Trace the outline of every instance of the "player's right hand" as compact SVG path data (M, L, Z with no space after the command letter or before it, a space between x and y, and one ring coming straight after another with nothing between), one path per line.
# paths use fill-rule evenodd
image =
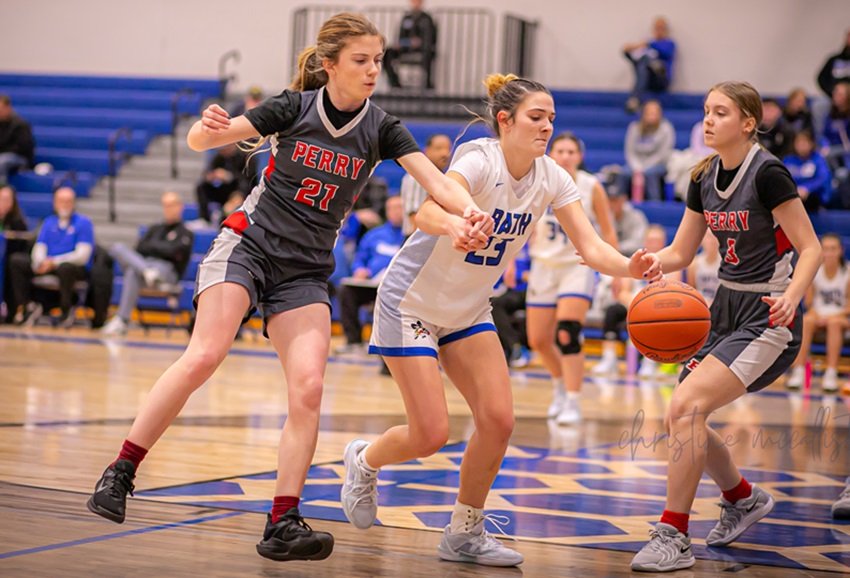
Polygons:
M495 226L492 216L474 206L468 206L464 212L463 217L473 223L473 235L485 240L489 238L493 234Z
M202 131L206 134L220 134L229 127L231 122L228 113L220 106L216 104L212 104L204 110L201 121Z

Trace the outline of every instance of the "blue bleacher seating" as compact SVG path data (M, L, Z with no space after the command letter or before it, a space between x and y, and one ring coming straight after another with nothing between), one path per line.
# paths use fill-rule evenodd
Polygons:
M174 94L188 88L195 92L179 97L177 112L197 114L206 99L218 96L220 84L217 79L176 78L172 79L84 76L0 74L0 92L11 96L15 110L32 125L36 144L36 163L49 162L58 173L71 170L86 174L77 190L78 196L85 196L99 177L109 173L108 144L110 135L119 128L129 126L133 131L130 139L118 139L117 150L132 154L143 154L153 136L171 133L171 102ZM13 184L20 190L35 192L52 192L57 183L56 172L41 178L27 171L13 176Z

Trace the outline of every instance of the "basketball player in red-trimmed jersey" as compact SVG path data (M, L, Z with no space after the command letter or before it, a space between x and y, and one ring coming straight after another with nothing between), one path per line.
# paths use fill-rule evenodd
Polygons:
M271 143L272 160L262 180L239 209L227 219L199 269L196 285L197 321L188 349L158 380L137 417L116 461L107 467L87 505L91 511L120 524L124 520L127 493L132 493L136 468L192 395L213 373L227 354L239 325L259 306L265 329L281 361L288 386L288 415L280 440L275 498L261 542L256 547L260 555L275 560L320 560L330 555L334 544L331 534L313 531L300 515L299 500L317 442L320 405L330 337L330 317L327 281L335 266L332 251L340 224L376 166L381 160L396 160L448 211L461 217L447 227L454 248L467 252L485 247L493 228L493 219L478 210L467 190L444 175L423 155L402 122L373 105L369 100L380 72L385 40L372 23L360 15L340 14L323 23L316 46L305 49L299 57L299 72L290 89L231 120L217 104L209 107L187 136L190 148L200 151L258 137Z
M757 130L762 118L761 97L749 83L725 82L712 87L705 100L703 124L706 144L717 151L694 167L684 216L672 245L658 252L664 272L685 269L693 260L707 227L719 239L721 258L719 273L720 285L711 307L712 328L707 343L684 368L664 422L672 444L668 464L667 501L661 520L651 532L651 541L632 559L632 570L662 572L688 568L695 564L688 533L689 514L702 473L707 472L722 490L720 520L705 540L708 546L724 547L736 540L746 529L772 511L774 500L766 491L746 481L731 460L731 456L721 437L706 424L708 415L747 393L762 390L782 375L793 362L801 345L802 321L800 304L821 263L821 248L787 168L758 144ZM800 253L796 268L791 267L792 247Z

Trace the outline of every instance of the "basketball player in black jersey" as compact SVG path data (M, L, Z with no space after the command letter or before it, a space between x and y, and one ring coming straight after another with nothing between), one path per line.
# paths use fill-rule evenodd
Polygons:
M372 23L360 15L340 14L323 23L316 46L305 49L299 57L299 72L289 89L231 120L219 105L211 105L187 135L190 148L200 151L254 138L270 142L272 158L262 180L239 209L227 219L199 269L196 285L197 321L187 350L158 380L139 413L117 459L105 471L87 505L91 511L120 524L125 519L126 493L132 493L137 466L193 394L213 373L226 356L239 325L259 307L269 337L281 361L288 386L288 411L279 446L275 499L257 552L273 560L320 560L330 555L334 544L331 534L313 531L300 515L299 500L317 442L320 405L330 337L330 313L326 282L334 267L332 251L339 227L377 163L392 159L405 168L446 211L466 217L447 227L455 248L465 252L485 247L493 227L493 219L478 210L467 190L445 176L425 157L400 121L369 102L380 72L385 40Z
M802 326L801 302L821 263L821 248L787 168L758 144L757 131L762 115L760 94L748 83L724 82L713 87L706 98L703 124L706 144L717 151L694 168L687 200L687 209L672 245L658 253L665 273L685 269L693 260L707 227L720 240L720 285L711 307L712 328L707 343L685 366L673 395L665 422L669 438L667 501L661 520L652 530L650 542L636 555L631 564L633 570L661 572L689 568L695 564L688 533L688 517L702 473L707 472L722 490L720 520L705 540L708 546L725 547L772 510L775 501L766 491L746 481L734 465L725 440L706 424L710 414L745 394L765 388L785 372L795 358L800 347ZM796 267L792 267L792 249L800 253Z

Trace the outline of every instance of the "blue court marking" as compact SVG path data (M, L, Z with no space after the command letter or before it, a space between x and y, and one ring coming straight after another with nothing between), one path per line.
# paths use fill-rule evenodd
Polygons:
M736 543L743 544L782 547L784 548L814 546L828 546L845 544L850 546L850 536L824 528L807 527L800 524L791 525L777 524L770 523L771 512L767 518L752 526L737 539ZM689 530L692 535L698 538L705 538L716 524L716 520L690 521ZM814 520L808 515L804 520L795 520L799 522L809 522ZM820 522L832 522L831 517L822 517Z
M777 471L765 471L742 468L739 472L750 482L760 483L767 482L797 482L802 480L788 473ZM667 476L667 465L644 465L638 467L647 472L653 474ZM708 479L707 474L704 474L703 478Z
M103 345L105 341L110 341L105 339L38 334L26 334L0 331L0 338L19 339L52 342L78 343L96 345ZM765 389L750 395L760 396L794 398L804 398L816 402L826 398L836 398L835 394L829 395L810 393L775 391ZM136 341L118 341L119 344L126 347L183 351L187 345L177 344L151 343ZM377 366L381 363L378 359L373 360L365 359L350 359L330 355L327 362L346 365ZM254 357L273 358L278 357L274 351L256 351L240 349L231 349L227 355ZM511 370L510 375L549 380L550 376L547 372L533 371L523 371ZM613 379L605 377L605 385L628 386L633 386L639 382L636 378L617 378ZM583 382L594 385L600 378L595 376L585 376ZM588 359L597 359L599 356L588 356Z
M834 561L847 566L850 572L850 552L838 552L836 553L827 553L822 555Z
M309 479L341 479L341 477L333 470L329 468L320 466L312 466L310 469ZM264 473L247 476L239 476L239 479L254 480L276 480L277 474L276 470Z
M749 564L784 567L798 569L807 569L806 567L793 560L774 552L730 547L720 549L708 547L693 543L692 548L695 557L700 560L715 560L738 564ZM581 546L597 549L631 552L637 552L645 545L647 541L639 542L626 542L604 543L584 544Z
M244 514L244 512L228 512L226 513L174 523L165 524L106 535L98 536L66 542L4 553L0 553L0 559L4 559L47 551L66 548L81 545L157 531L188 526L216 520L228 518Z
M603 536L622 535L627 533L606 521L602 520L589 520L580 518L499 510L492 511L488 510L487 514L507 517L510 521L502 528L507 534L520 537L538 538L590 536ZM415 514L427 527L442 528L450 523L452 512L424 512ZM499 535L498 531L490 524L485 524L487 530L494 534Z
M585 513L616 517L660 515L665 507L662 500L653 501L609 496L577 494L551 494L509 495L502 494L502 498L514 505L520 507L551 510L560 512L581 514Z
M611 492L617 492L648 495L647 496L667 497L667 485L666 480L646 479L619 478L617 479L580 479L576 481L583 486L592 490ZM709 484L700 484L696 494L696 498L718 498L720 491L713 482Z
M165 497L211 495L244 495L242 488L238 483L230 481L212 481L160 489L137 492L134 495L138 497Z
M772 489L783 493L790 497L835 501L844 488L844 485L839 486L815 486L789 487L773 486Z

